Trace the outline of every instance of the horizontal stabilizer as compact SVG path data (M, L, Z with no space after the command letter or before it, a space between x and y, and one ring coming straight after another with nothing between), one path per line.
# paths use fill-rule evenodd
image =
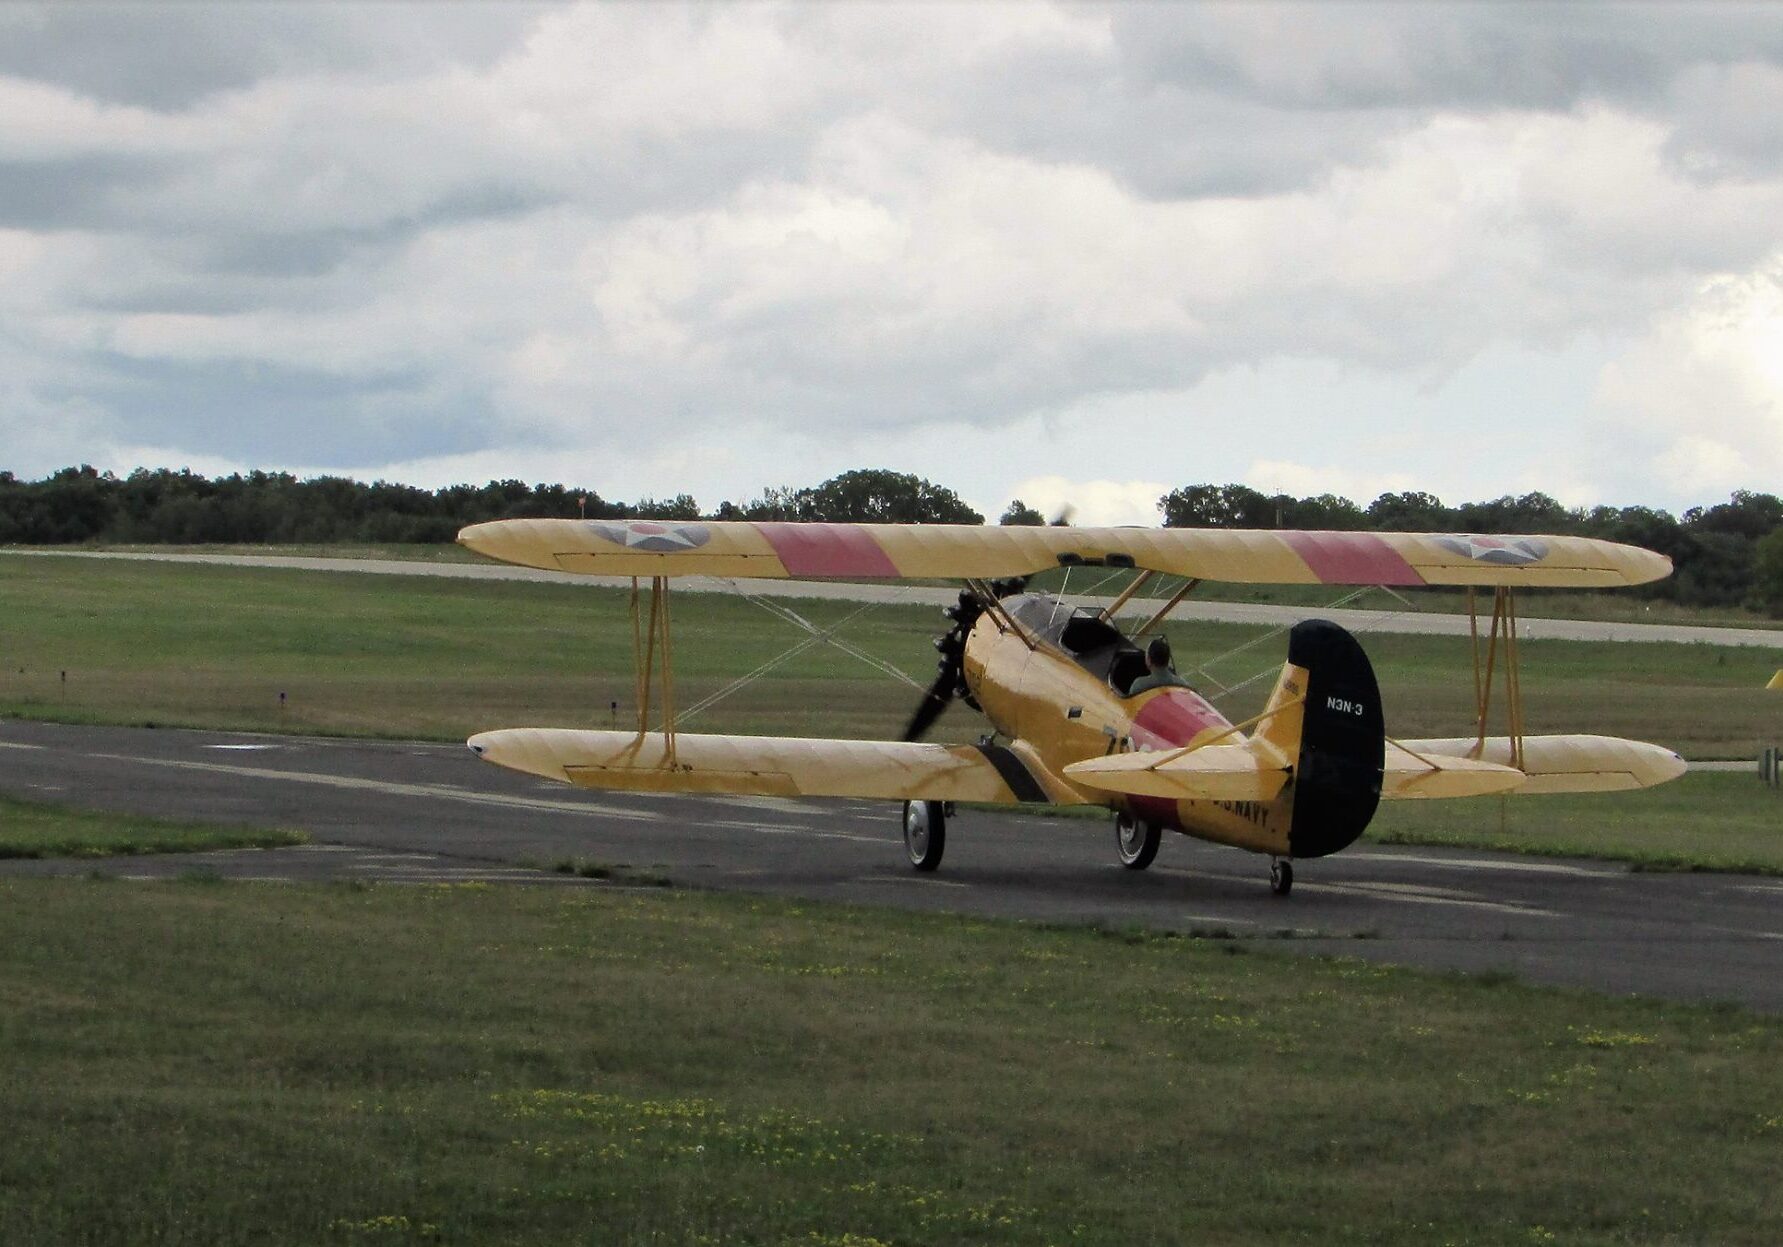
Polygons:
M1509 792L1522 786L1527 781L1524 772L1508 766L1464 757L1422 752L1417 757L1389 741L1383 774L1382 797L1389 799L1424 799L1453 798Z
M1279 793L1289 774L1285 766L1271 765L1245 745L1212 745L1173 757L1157 753L1125 753L1096 758L1066 766L1064 775L1080 786L1105 792L1179 800L1270 801Z
M663 734L569 729L519 728L480 733L466 743L480 758L515 770L591 788L673 793L978 801L998 804L1082 802L1082 796L1050 775L1026 746L964 745L802 738L677 734L672 757Z
M1595 792L1646 788L1680 777L1686 770L1686 762L1673 751L1649 743L1595 735L1523 736L1521 768L1527 779L1513 790L1518 795L1570 792ZM1403 741L1404 748L1427 757L1441 755L1445 762L1465 758L1475 752L1475 737ZM1515 766L1509 737L1487 737L1477 756L1480 761L1507 767ZM1409 791L1388 794L1401 797L1419 795Z

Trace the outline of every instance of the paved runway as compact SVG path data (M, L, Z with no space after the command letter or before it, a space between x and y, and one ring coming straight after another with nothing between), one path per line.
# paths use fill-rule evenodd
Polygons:
M489 880L571 886L681 885L1043 921L1155 928L1270 942L1272 947L1472 971L1503 969L1535 981L1682 999L1732 1000L1783 1013L1783 878L1632 873L1616 865L1463 851L1360 846L1336 857L1301 863L1291 899L1269 895L1263 858L1170 835L1151 870L1135 874L1116 865L1111 831L1099 821L962 811L950 828L946 860L935 876L918 876L904 865L895 804L585 793L480 764L462 747L0 722L0 793L94 808L305 829L316 843L301 849L0 865L7 875L90 872L156 877L203 869L234 877L305 879ZM572 858L616 868L602 884L539 869Z

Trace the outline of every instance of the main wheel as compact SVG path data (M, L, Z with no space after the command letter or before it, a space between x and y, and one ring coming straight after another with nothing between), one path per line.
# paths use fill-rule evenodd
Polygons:
M912 866L918 871L934 871L941 861L945 845L945 830L946 818L943 803L936 801L906 801L903 808L903 832L907 853Z
M1156 856L1161 838L1161 830L1157 824L1141 821L1126 815L1117 815L1115 821L1117 849L1122 865L1130 870L1142 870L1149 866Z
M1280 859L1272 859L1270 874L1271 891L1274 895L1286 897L1290 893L1293 882L1293 870L1291 861Z

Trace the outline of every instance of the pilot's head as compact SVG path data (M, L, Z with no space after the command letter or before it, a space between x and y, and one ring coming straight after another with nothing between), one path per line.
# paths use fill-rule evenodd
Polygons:
M1162 636L1151 639L1146 652L1146 659L1149 670L1157 671L1168 669L1171 665L1172 659L1170 646L1167 640Z

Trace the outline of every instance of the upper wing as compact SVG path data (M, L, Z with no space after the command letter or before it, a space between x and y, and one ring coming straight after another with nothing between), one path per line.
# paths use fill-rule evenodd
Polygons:
M586 787L634 791L975 801L990 803L1083 803L1084 796L1050 778L1019 742L1014 747L771 737L676 734L673 760L661 734L567 729L523 728L484 732L466 742L481 758L513 769Z
M472 550L504 561L551 570L630 576L705 575L727 577L881 579L910 578L967 579L1028 575L1062 565L1133 567L1187 577L1231 582L1393 585L1504 585L1610 587L1643 583L1670 574L1670 559L1637 547L1583 537L1193 529L716 522L602 521L518 519L471 525L457 539Z

